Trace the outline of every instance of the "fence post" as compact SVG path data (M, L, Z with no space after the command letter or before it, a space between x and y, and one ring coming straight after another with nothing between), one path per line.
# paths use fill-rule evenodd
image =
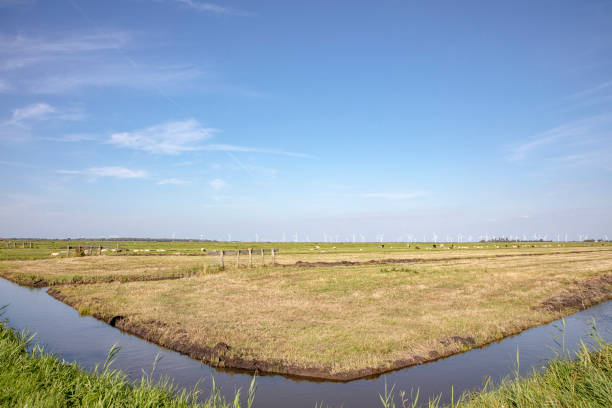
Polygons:
M240 253L240 249L237 250L236 263L236 268L239 268L240 265L239 260Z
M252 268L252 248L248 248L249 262L249 268Z
M275 266L275 249L271 249L272 263L273 266Z
M67 256L70 256L70 245L67 245Z
M220 250L219 252L220 260L220 267L223 268L224 268L224 250Z
M265 259L264 250L262 247L261 251L262 265L263 266L265 266Z

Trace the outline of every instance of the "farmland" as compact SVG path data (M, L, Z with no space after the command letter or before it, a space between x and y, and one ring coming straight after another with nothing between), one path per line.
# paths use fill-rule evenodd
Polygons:
M335 380L348 380L380 373L461 352L550 321L612 297L612 246L600 243L534 243L438 244L398 244L284 243L120 242L121 251L95 256L49 255L67 244L63 242L52 244L42 241L33 248L1 249L0 275L27 286L40 282L54 286L50 293L85 314L89 314L146 339L217 366ZM238 264L229 256L223 269L218 266L218 257L202 255L202 246L208 251L243 248L278 248L277 265L262 265L258 257L248 269L245 258ZM39 251L30 259L24 255L28 251ZM116 248L116 242L100 244Z

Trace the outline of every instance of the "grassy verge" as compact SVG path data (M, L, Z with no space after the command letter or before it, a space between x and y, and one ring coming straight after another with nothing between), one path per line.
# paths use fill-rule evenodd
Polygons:
M604 251L597 253L573 253L542 256L454 260L446 262L382 265L364 265L356 267L290 267L231 270L209 275L169 281L60 286L50 291L53 295L78 309L82 313L91 314L133 334L215 365L338 380L348 380L420 363L466 350L553 320L595 303L612 298L612 253Z
M506 378L499 387L489 391L484 390L475 394L463 394L457 401L446 407L459 408L495 408L504 407L527 408L556 407L582 407L603 408L612 407L612 345L597 337L597 348L591 352L585 345L576 352L574 358L562 352L541 371L535 371L527 378ZM380 395L382 408L403 408L419 406L418 398L407 398L405 392L395 396L393 388ZM438 400L430 400L426 405L430 408L440 408Z
M231 405L222 398L218 389L214 389L209 397L203 403L197 403L198 392L178 391L167 379L156 383L144 376L139 383L133 384L119 371L110 368L115 352L111 351L105 364L96 368L93 373L84 372L75 362L69 364L50 354L45 353L37 344L28 352L29 339L7 327L6 322L0 322L0 407L123 407L222 408L233 406L239 408L239 392ZM250 392L249 407L251 404L254 390L252 385Z

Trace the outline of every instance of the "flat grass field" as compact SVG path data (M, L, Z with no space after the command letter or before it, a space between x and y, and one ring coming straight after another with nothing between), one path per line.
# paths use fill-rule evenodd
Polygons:
M380 373L464 351L564 316L597 302L612 299L612 246L608 243L535 243L469 244L441 245L387 243L383 249L376 244L351 244L207 243L146 243L133 244L132 249L151 249L136 256L112 255L22 260L7 256L0 264L0 275L22 284L32 283L33 278L55 285L49 293L86 314L90 314L138 336L217 366L344 381ZM226 269L216 267L217 257L180 255L175 252L197 254L202 246L208 250L242 248L280 248L276 266L246 266L236 267L231 257L226 257ZM4 251L26 251L30 249L0 249Z

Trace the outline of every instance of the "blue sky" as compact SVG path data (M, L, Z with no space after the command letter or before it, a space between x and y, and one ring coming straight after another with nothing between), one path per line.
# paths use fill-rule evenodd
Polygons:
M489 235L570 239L612 236L612 1L439 2L219 1L178 0L72 1L0 0L0 211L0 236L33 237L125 236L261 240L363 240L478 239Z

